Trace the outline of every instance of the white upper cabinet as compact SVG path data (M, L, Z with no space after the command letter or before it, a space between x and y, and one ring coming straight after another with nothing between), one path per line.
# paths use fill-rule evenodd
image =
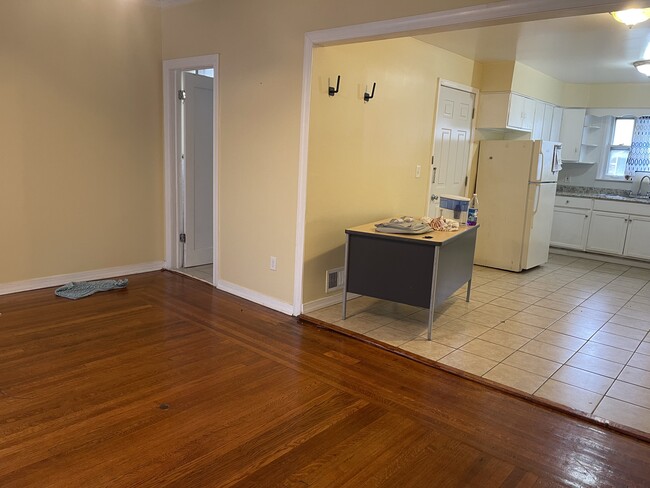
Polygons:
M535 100L514 93L506 92L501 92L497 93L481 93L478 107L477 126L478 129L510 129L529 132L533 129L533 124L535 116Z
M543 140L560 141L559 136L562 114L562 109L546 102L510 92L487 92L480 95L476 125L476 129L506 129L529 132L531 140Z
M562 143L562 159L575 162L579 161L581 149L586 110L583 108L572 108L570 109L564 109L562 119L560 134L560 140Z
M555 106L553 107L552 116L551 129L549 139L551 141L561 141L560 135L563 115L564 108Z
M531 139L536 140L544 140L544 125L546 109L546 103L537 99L535 102L535 108L533 124L531 135ZM547 131L550 133L550 126Z
M559 132L558 135L558 139L553 139L551 138L554 107L553 105L546 103L544 105L544 117L542 129L542 135L541 139L548 141L557 141L559 138Z
M513 93L510 93L510 105L508 115L508 127L527 131L531 131L533 127L535 115L535 110L536 100Z

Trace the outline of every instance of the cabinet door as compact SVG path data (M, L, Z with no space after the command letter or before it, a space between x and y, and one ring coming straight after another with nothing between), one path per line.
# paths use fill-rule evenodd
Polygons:
M562 158L571 161L578 161L580 156L586 109L564 109L560 134L560 140L563 144L562 149Z
M554 109L554 106L550 104L544 104L544 118L542 128L542 140L554 141L558 139L551 139L552 123Z
M624 249L628 215L624 214L598 211L593 211L591 217L586 248L587 250L614 254L622 254Z
M563 112L564 109L561 107L553 107L553 108L550 137L549 138L550 141L561 141L560 134L562 122Z
M531 140L544 140L543 134L544 122L545 113L547 104L539 100L535 102L535 108L532 131L531 132ZM550 133L550 127L549 130Z
M522 96L523 100L522 129L529 131L532 131L535 117L536 104L536 100Z
M630 216L628 223L627 231L624 250L624 255L637 258L650 259L650 218L646 217Z
M525 108L525 97L517 94L511 93L510 97L507 124L509 128L524 129L524 120L525 116L524 112Z
M554 211L553 222L551 233L551 246L580 250L585 251L590 219L590 211L582 209L566 208L560 208L556 207Z

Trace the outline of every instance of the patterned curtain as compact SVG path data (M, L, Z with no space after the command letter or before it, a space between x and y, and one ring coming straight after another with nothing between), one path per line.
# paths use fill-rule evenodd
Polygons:
M625 174L626 178L630 178L636 171L650 171L650 116L637 117L635 124L629 153L625 169Z

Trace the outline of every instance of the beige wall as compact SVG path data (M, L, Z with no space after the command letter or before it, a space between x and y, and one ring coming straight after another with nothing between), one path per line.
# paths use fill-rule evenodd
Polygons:
M137 1L31 0L3 0L0 18L0 91L3 95L0 123L3 145L0 167L0 283L163 260L163 245L161 70L160 13L158 9L139 5Z
M519 62L515 62L512 83L512 90L519 93L550 103L561 106L563 105L564 83L524 64Z
M220 201L220 271L222 279L289 303L293 301L300 121L304 36L306 32L379 20L390 19L479 4L480 0L443 0L433 4L428 0L379 1L369 0L333 0L329 1L263 0L205 0L163 10L163 58L168 59L215 53L220 53ZM270 255L277 256L277 271L269 271Z
M439 78L470 85L475 75L474 62L412 38L403 38L339 46L318 48L314 51L310 127L304 286L304 301L309 302L325 296L325 275L327 269L343 266L344 256L345 228L395 215L426 216L433 127ZM334 97L328 96L328 78L332 84L341 74L341 91ZM375 98L365 104L362 98L367 85L369 91L373 82L377 83ZM422 167L422 177L415 178L416 164Z

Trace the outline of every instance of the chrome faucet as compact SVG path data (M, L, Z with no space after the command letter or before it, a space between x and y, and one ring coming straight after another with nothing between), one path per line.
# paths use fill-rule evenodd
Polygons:
M647 178L648 178L650 184L650 175L644 175L641 179L639 184L639 188L637 192L637 196L640 196L641 194L641 189L643 181ZM650 193L650 191L646 193Z

